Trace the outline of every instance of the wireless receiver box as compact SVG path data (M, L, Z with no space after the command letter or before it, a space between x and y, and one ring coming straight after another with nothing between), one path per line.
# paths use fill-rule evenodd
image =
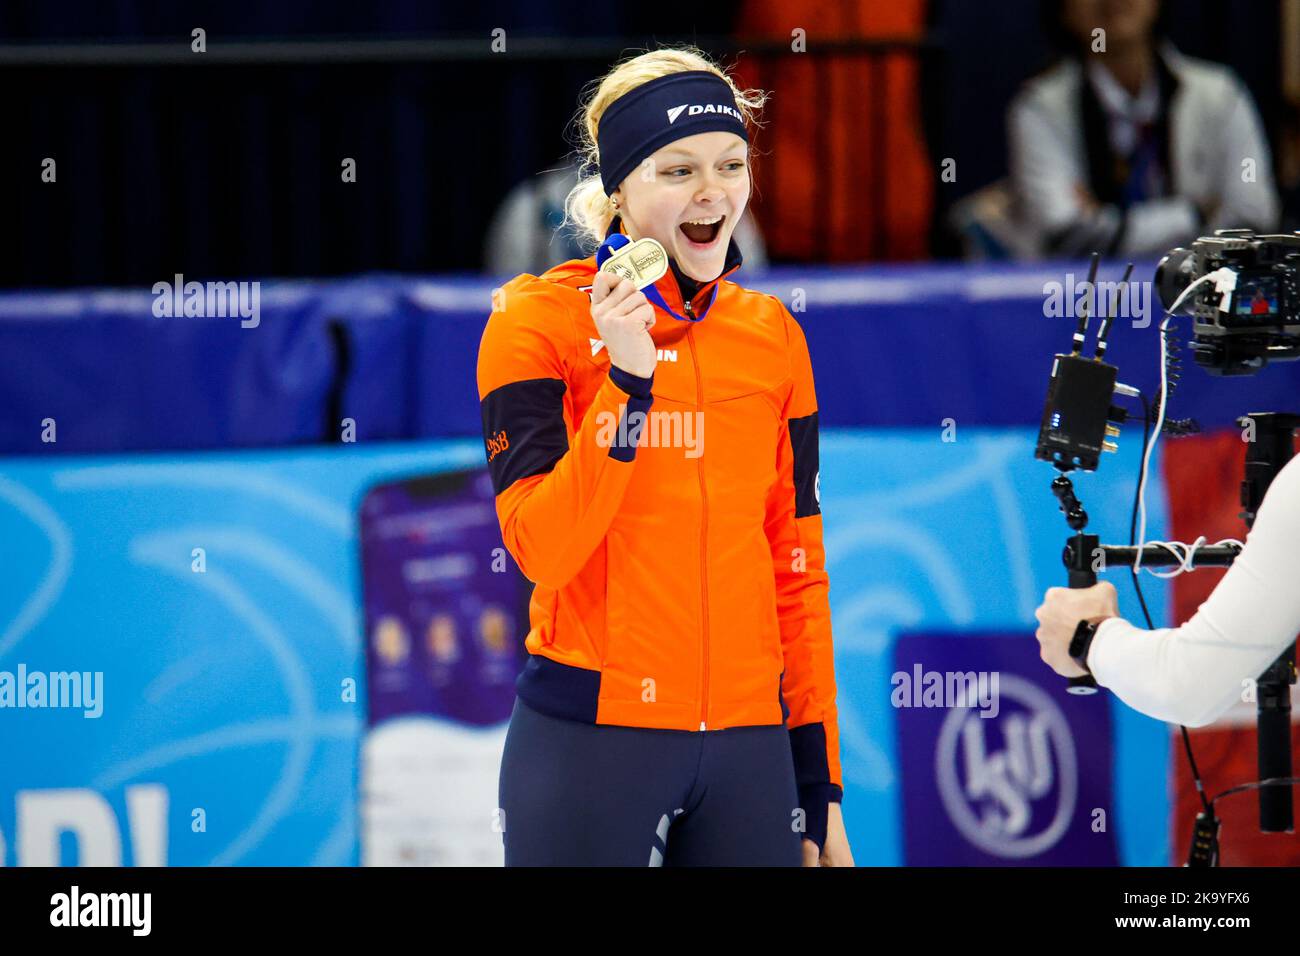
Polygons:
M1117 376L1117 367L1078 355L1056 354L1035 452L1035 458L1089 471L1096 470L1101 451L1114 449L1106 440L1108 426Z

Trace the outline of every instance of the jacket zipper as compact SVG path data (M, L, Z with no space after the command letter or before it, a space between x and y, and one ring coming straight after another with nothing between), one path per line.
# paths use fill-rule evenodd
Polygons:
M697 472L700 486L702 507L701 516L700 560L701 564L702 652L701 714L700 731L707 730L707 708L709 688L709 629L707 561L708 500L702 455L697 460ZM687 338L690 345L697 390L697 404L702 414L704 406L701 374L694 340L693 325L687 328ZM692 311L688 300L685 311L690 315Z
M704 294L712 294L712 290L740 267L736 265L726 270L715 279L697 291L696 298L700 298ZM694 299L686 297L682 292L679 285L674 281L673 286L678 292L678 298L682 300L684 313L693 323L696 319Z
M701 492L701 567L702 653L701 712L700 731L707 731L707 713L709 690L709 633L707 555L708 500L702 455L697 461L697 471ZM702 414L704 407L702 379L693 332L695 316L693 300L682 295L679 287L678 291L686 315L693 323L687 330L687 339L690 346L697 387L697 404ZM739 267L734 267L718 277L709 287L715 286Z

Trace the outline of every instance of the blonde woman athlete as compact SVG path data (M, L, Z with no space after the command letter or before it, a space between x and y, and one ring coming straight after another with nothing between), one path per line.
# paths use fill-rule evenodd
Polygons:
M842 791L831 631L820 509L817 407L805 335L780 300L730 281L742 263L732 236L751 195L749 128L767 96L744 90L696 50L664 49L617 64L584 105L582 131L591 175L575 186L566 210L594 241L610 246L650 236L666 250L670 269L644 291L597 268L609 251L511 280L500 292L480 345L478 383L487 453L504 544L533 583L525 667L503 754L499 790L507 865L853 865L840 810Z

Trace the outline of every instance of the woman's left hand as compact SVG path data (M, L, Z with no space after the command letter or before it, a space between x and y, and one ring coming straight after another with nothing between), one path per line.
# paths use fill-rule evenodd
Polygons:
M816 843L808 839L803 839L804 866L840 866L853 867L854 863L844 827L841 806L837 801L828 804L827 832L825 844L819 856Z

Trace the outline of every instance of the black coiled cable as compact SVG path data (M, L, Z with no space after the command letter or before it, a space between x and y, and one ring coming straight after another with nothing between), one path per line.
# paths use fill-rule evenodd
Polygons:
M1161 335L1165 338L1164 352L1165 356L1165 392L1157 396L1155 412L1158 416L1160 402L1166 403L1176 389L1181 379L1182 369L1181 353L1183 346L1176 336L1176 326L1175 317L1169 316L1166 323L1162 323ZM1199 433L1203 429L1195 419L1173 419L1169 417L1166 409L1166 416L1162 428L1163 433L1176 437Z

